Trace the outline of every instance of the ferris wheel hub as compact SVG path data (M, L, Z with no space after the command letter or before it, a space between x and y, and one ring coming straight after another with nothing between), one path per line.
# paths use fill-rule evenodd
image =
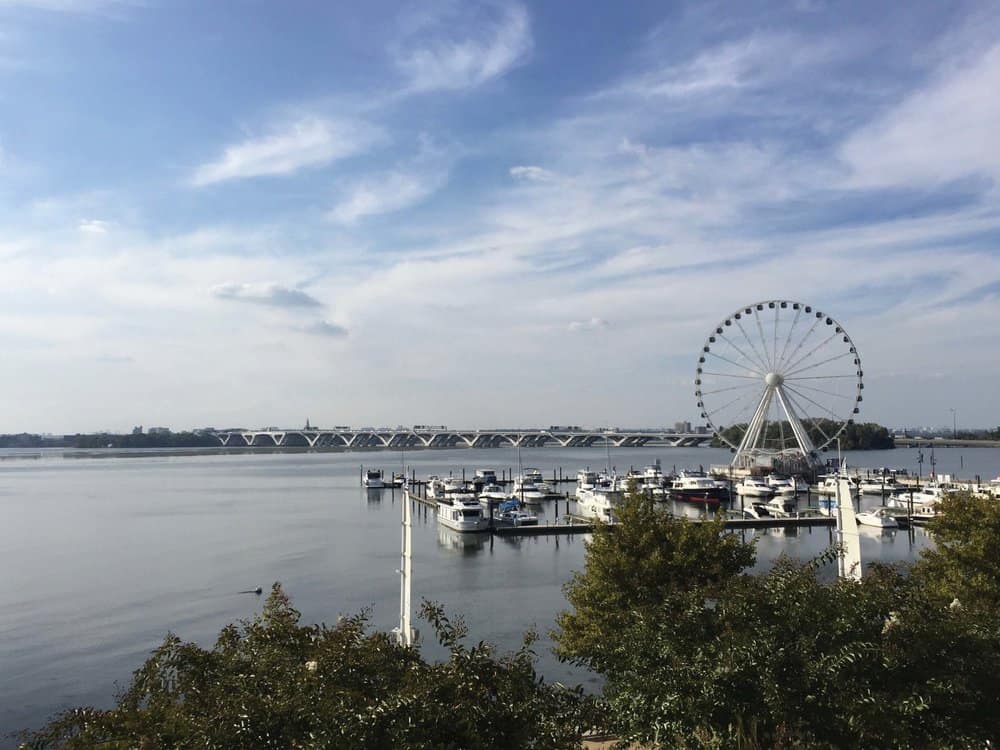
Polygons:
M781 385L784 381L784 376L779 373L775 372L770 372L766 374L764 379L766 384L771 387L776 387Z

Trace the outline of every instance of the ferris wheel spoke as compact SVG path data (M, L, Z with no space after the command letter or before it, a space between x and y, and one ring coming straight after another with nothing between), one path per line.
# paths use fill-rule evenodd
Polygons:
M795 387L820 393L837 398L848 399L854 400L855 396L854 394L848 395L831 391L829 391L812 386L805 385L800 383Z
M765 355L765 360L768 364L767 369L769 370L773 369L773 361L770 354L768 352L766 340L762 324L756 308L754 308L754 316L761 342Z
M785 376L783 380L790 381L815 380L825 380L837 378L838 379L857 379L857 374L850 374L848 375L823 375L815 376L793 377Z
M719 407L714 410L706 410L706 412L710 417L722 411L732 405L743 400L745 400L749 397L755 397L756 393L751 393L749 394L741 394L735 398ZM744 412L738 412L741 414Z
M804 336L799 340L796 346L786 359L781 360L778 365L779 371L784 369L785 363L792 360L802 348L809 339L816 328L819 325L820 319L816 319L811 326L806 332Z
M749 355L723 334L719 337L737 352L741 356L748 361L755 361Z
M763 377L763 373L761 373L746 364L741 364L721 355L711 351L706 353L706 354L717 358L749 372L753 373L759 377Z
M778 367L782 366L789 345L792 339L792 335L794 332L802 312L801 306L796 312L782 348L781 354L778 358Z
M795 394L806 401L832 416L834 420L841 421L842 417L825 406L812 399L808 396L796 390L790 386L785 386L787 390L788 390Z
M748 383L705 391L701 391L701 395L706 395L713 394L740 389L744 389L754 387L757 383Z
M791 372L787 375L793 375L811 370L833 361L849 356L853 356L852 352L848 351L840 354ZM857 377L856 375L850 377Z
M778 421L780 440L780 449L784 450L786 443L784 428L785 419L779 419Z
M772 365L776 367L778 358L777 349L779 322L779 317L780 305L773 302L775 311L773 331L772 360Z
M766 360L760 353L739 320L734 320L738 328L739 328L754 354L764 370L767 371L768 367Z
M828 444L832 439L821 427L814 417L808 416L807 410L802 407L802 405L792 398L788 388L783 386L781 389L782 394L790 402L793 407L802 412L803 417L812 424L813 428L821 434L825 441L823 445Z
M721 377L748 379L760 381L762 376L758 375L755 376L726 373L703 371L700 374Z
M807 353L794 362L787 365L787 369L790 371L794 371L798 367L823 348L839 335L839 333L834 332Z

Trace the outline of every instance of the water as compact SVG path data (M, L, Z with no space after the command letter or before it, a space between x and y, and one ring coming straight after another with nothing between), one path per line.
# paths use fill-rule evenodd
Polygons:
M129 458L63 458L61 453L45 451L40 459L0 460L0 730L38 726L56 711L76 705L111 705L117 683L123 684L168 631L209 646L223 625L258 613L264 597L236 593L280 580L307 622L334 622L337 616L370 607L373 627L394 628L398 617L399 492L367 492L359 487L360 464L400 471L398 452L200 455L152 454ZM426 597L465 617L473 637L514 649L525 630L535 626L544 637L565 603L560 588L584 563L584 537L468 538L438 527L431 510L417 506L413 527L414 602ZM470 477L476 467L517 468L512 449L406 452L406 463L420 476L466 472ZM832 541L829 528L761 532L758 567L764 569L782 552L803 560L817 555ZM612 457L620 471L661 459L665 470L726 462L728 453L710 448L614 450ZM523 465L537 466L550 476L555 467L571 474L584 467L604 468L604 447L589 449L522 450ZM865 533L861 541L864 560L911 560L928 542L919 529L914 533ZM993 477L1000 468L1000 451L993 449L943 449L937 452L938 469L947 472L961 451L967 472ZM595 685L595 678L558 663L548 651L551 642L545 636L537 646L540 670L549 678ZM909 450L847 456L857 466L905 465ZM0 739L0 747L13 747L13 741ZM553 514L551 502L541 512Z

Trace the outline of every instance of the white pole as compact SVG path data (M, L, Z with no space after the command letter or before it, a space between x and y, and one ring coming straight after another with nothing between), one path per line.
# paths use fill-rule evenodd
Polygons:
M401 573L400 622L397 635L400 645L407 646L412 646L411 609L411 572L412 568L411 551L411 531L410 500L408 490L404 488L402 508Z

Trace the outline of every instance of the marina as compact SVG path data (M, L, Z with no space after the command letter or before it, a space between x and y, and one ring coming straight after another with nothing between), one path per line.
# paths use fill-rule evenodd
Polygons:
M359 467L382 469L384 478L403 472L399 456L388 452L224 454L187 455L183 452L148 451L140 455L63 458L62 450L0 464L0 496L7 520L0 530L0 559L9 585L0 591L0 623L5 649L0 677L0 727L37 726L58 709L78 705L108 706L115 689L162 639L168 629L187 639L210 645L223 625L259 612L260 599L240 592L280 580L307 622L329 622L371 607L372 626L388 630L398 625L399 517L403 488L365 489ZM493 533L461 533L438 524L433 506L416 502L413 514L413 602L428 598L465 617L475 634L504 648L516 648L526 626L549 623L565 605L561 586L582 566L591 524L572 519L577 472L599 474L609 460L603 445L590 448L547 448L522 451L524 464L538 469L562 496L530 507L538 517L538 527L495 527ZM807 561L821 554L835 539L831 517L797 519L726 519L732 532L757 541L757 569L766 570L780 554ZM513 449L407 451L408 476L455 475L472 481L478 469L494 467L505 492L510 487ZM645 447L612 452L612 470L623 475L660 463L662 475L726 463L729 453L722 449ZM931 542L920 525L907 529L859 528L862 559L890 563L910 560ZM1000 449L939 449L936 468L943 474L997 476ZM544 630L537 648L540 669L547 679L595 686L594 677L552 657ZM844 453L849 466L916 466L916 451ZM663 506L692 519L704 517L705 507L666 499ZM818 511L819 495L799 496L804 510ZM861 495L862 509L881 504L879 496Z

